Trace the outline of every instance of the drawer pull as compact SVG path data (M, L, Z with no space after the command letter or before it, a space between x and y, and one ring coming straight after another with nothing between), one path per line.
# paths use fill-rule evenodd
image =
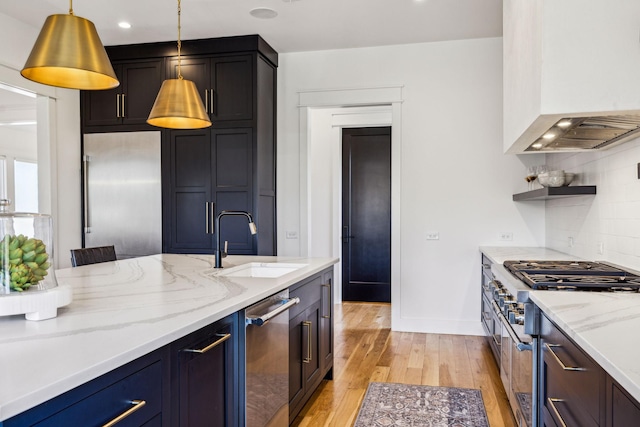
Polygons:
M203 354L207 352L222 343L226 341L231 337L231 336L230 332L226 334L216 334L216 336L220 337L219 339L205 347L206 348L198 349L183 349L182 351L186 352L190 352L194 353Z
M561 427L567 427L567 425L564 421L557 408L554 403L563 402L564 402L564 400L555 398L547 398L547 401L552 410L554 414L556 419L559 421Z
M133 400L129 402L133 406L115 418L103 425L103 427L111 427L123 420L135 412L143 407L147 402L143 400Z
M584 368L578 367L574 367L565 365L552 348L557 347L561 347L561 345L557 344L550 344L546 343L544 344L547 349L553 356L557 363L561 366L563 370L568 371L586 371L586 369Z

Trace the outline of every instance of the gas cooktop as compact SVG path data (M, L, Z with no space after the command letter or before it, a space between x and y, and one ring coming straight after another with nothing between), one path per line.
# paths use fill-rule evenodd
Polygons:
M504 266L516 277L533 289L540 290L568 290L591 291L627 292L640 292L640 276L610 265L598 262L574 261L523 261L505 261Z

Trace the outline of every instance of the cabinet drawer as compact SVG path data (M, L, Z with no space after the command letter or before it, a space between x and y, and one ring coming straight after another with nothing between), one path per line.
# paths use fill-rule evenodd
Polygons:
M543 363L543 376L544 386L541 404L547 408L558 424L562 424L557 418L562 418L567 425L594 426L604 425L604 403L606 376L604 371L588 356L556 327L546 316L542 316L541 327Z
M299 297L300 299L300 303L292 307L289 311L289 318L292 319L300 313L308 308L313 303L321 300L323 279L322 281L322 275L318 275L301 283L300 286L294 285L295 287L290 288L290 298Z
M102 426L122 415L127 414L116 426L121 427L132 426L151 425L160 425L160 415L162 407L162 363L158 361L93 394L34 425L39 427L68 425L87 426Z

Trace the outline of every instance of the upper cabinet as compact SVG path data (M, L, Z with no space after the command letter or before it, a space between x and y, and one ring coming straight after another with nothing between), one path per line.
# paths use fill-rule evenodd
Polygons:
M640 53L637 18L640 14L640 3L636 0L622 0L614 2L597 0L586 5L580 0L505 0L503 4L504 152L509 153L566 151L600 149L640 136L640 77Z
M219 125L223 122L252 120L253 116L253 63L251 55L225 55L208 57L184 58L180 61L181 75L186 79L194 81L204 103L207 112L214 126ZM169 78L178 78L178 59L174 58L169 61Z
M109 90L83 91L81 96L83 125L85 129L95 129L101 131L108 131L110 127L119 127L123 125L146 125L146 121L164 79L163 59L155 59L114 61L113 66L120 82L117 88Z

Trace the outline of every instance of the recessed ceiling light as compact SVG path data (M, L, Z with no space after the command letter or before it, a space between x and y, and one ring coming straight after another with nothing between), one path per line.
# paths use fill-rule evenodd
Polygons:
M278 14L275 10L269 8L265 8L261 7L259 8L255 8L251 10L249 12L251 16L261 19L271 19L275 18Z
M121 21L123 22L119 22L118 25L120 28L127 29L131 28L131 24L129 22Z

